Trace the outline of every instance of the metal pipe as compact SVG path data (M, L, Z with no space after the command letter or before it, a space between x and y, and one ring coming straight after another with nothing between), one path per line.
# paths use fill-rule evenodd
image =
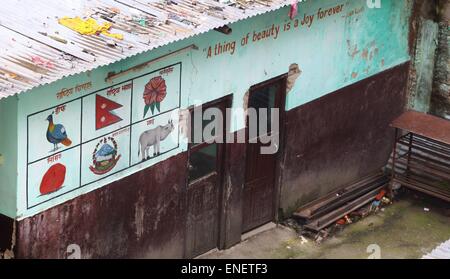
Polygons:
M115 79L122 76L126 75L132 72L138 71L148 66L161 60L175 55L188 50L195 49L193 50L198 50L198 48L195 44L191 44L191 45L169 53L154 59L148 61L125 70L118 73L114 73L108 74L107 78L104 80L107 82L111 82Z

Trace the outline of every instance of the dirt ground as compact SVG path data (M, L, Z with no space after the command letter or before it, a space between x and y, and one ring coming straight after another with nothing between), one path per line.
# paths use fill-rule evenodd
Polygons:
M442 203L414 194L404 194L394 204L375 214L371 215L356 223L348 225L341 231L319 244L310 239L306 239L298 235L293 229L280 225L275 228L256 235L237 245L227 250L212 252L200 258L243 258L258 259L263 258L286 259L304 259L308 258L319 259L346 259L350 258L365 259L372 257L387 259L411 259L420 258L431 251L437 246L450 238L450 223L449 204Z

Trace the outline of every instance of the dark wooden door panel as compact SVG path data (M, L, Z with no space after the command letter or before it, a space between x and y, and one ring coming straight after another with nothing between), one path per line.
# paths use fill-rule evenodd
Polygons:
M243 232L249 231L254 228L271 221L273 218L273 193L274 195L273 179L264 177L246 184L244 191L244 200L246 203L244 207L243 218Z
M274 219L275 184L276 160L276 154L261 154L261 149L262 145L258 137L257 143L247 143L246 174L243 197L243 219L242 232L246 232L271 221ZM281 97L285 90L286 78L281 78L252 88L250 93L249 106L258 109L265 108L269 109L282 107ZM269 133L276 132L271 129L274 128L270 126ZM260 131L258 136L262 136ZM256 123L251 123L249 125L253 125ZM260 116L257 120L260 121ZM259 128L260 123L257 124Z
M218 205L219 207L218 175L214 173L214 174L195 182L189 186L188 193L188 203L189 207L187 225L187 234L186 245L187 257L191 258L209 251L217 247L218 241Z
M211 143L204 138L201 142L197 142L189 144L189 160L188 169L189 175L187 193L188 200L187 225L185 249L185 257L192 258L207 252L215 248L219 247L219 240L221 236L219 230L221 215L222 197L222 170L225 148L223 143ZM224 116L226 109L231 102L230 98L224 98L199 107L192 108L190 112L192 116L195 110L196 114L213 107L221 110ZM214 136L219 139L225 135L225 117L222 124L223 131L215 131ZM201 127L209 123L208 121L203 121ZM197 125L190 126L193 132Z

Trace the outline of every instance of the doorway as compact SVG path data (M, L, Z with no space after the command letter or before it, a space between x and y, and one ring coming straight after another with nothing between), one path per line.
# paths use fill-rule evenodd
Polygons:
M187 217L186 248L186 258L193 258L197 256L219 247L220 235L220 224L222 204L222 179L225 144L223 143L212 142L211 138L206 138L200 137L200 141L191 142L195 138L194 133L196 127L194 113L202 113L209 108L215 108L220 110L225 117L226 110L230 103L230 98L224 98L190 110L190 127L189 131L191 140L189 144L188 157L188 167L187 204L188 208ZM223 116L222 131L217 131L213 130L211 134L213 138L223 138L225 134L225 118ZM216 120L214 116L209 120L202 120L201 124L202 132L209 123Z
M242 234L272 221L275 219L275 214L276 198L278 195L276 188L277 166L277 156L278 152L274 154L261 154L261 147L269 144L261 144L261 137L269 135L273 135L277 132L271 127L269 111L267 119L261 119L261 115L257 111L257 128L260 127L260 121L268 121L267 126L267 131L261 131L258 129L256 143L247 143L246 169L245 180L243 195L243 215ZM284 99L286 88L286 76L281 76L251 87L249 95L248 108L254 108L258 111L262 108L270 109L274 108L278 108L280 113L279 119L281 124L284 107ZM249 119L247 119L247 135L249 135Z

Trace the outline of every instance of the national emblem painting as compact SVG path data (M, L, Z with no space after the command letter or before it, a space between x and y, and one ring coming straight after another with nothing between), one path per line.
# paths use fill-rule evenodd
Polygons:
M121 156L118 152L118 147L117 143L114 138L110 136L111 137L106 137L100 140L97 144L92 154L92 165L89 167L92 172L97 175L102 175L107 173L111 171L115 166L119 160L120 160Z
M130 127L126 127L112 133L105 135L82 144L81 165L81 185L83 186L100 180L104 178L117 173L129 167L130 141Z

